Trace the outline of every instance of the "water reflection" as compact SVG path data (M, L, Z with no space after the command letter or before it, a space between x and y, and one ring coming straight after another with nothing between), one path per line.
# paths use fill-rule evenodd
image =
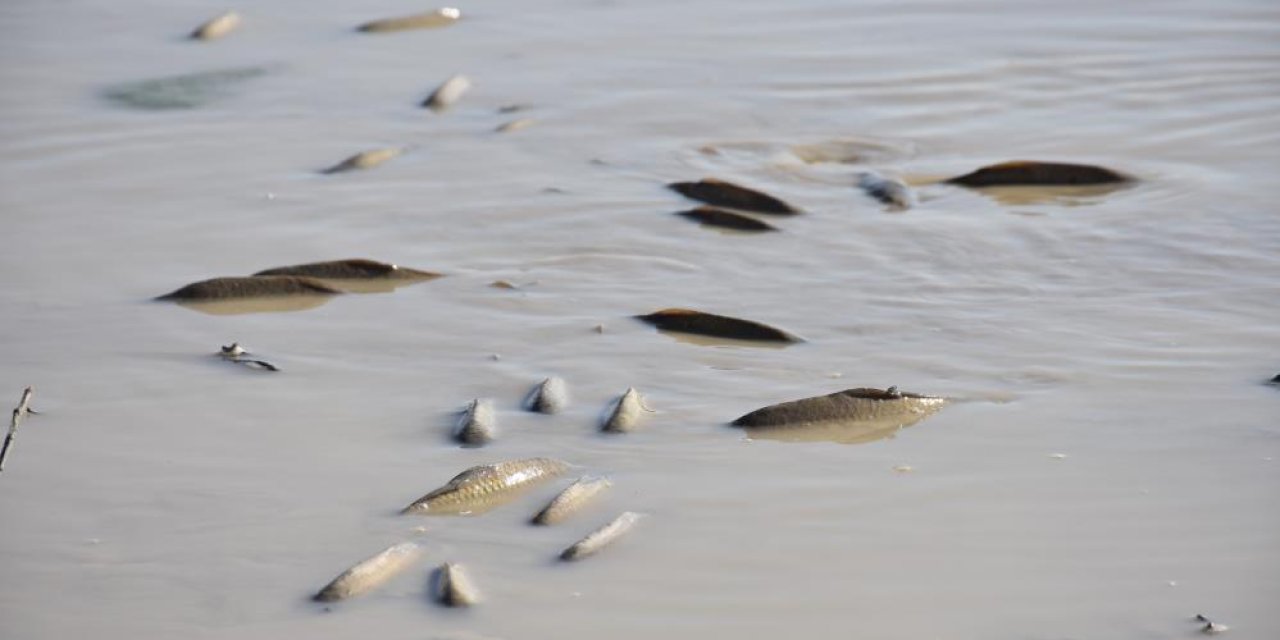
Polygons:
M182 300L174 301L180 306L211 315L235 315L255 313L271 313L303 311L323 305L334 297L330 295L289 295L201 301Z

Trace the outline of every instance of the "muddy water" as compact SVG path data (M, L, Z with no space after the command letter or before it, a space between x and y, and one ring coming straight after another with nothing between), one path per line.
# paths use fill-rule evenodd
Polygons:
M20 638L273 638L288 637L595 638L604 637L1147 638L1193 637L1197 612L1232 626L1232 638L1273 638L1280 628L1280 390L1259 383L1279 372L1280 197L1280 13L1271 2L608 2L477 2L450 28L374 36L350 31L364 21L428 9L385 0L363 3L281 2L239 7L244 25L214 43L182 38L226 6L199 2L10 2L0 5L0 201L6 240L0 259L0 391L36 385L35 403L0 480L0 636ZM148 300L189 282L288 264L364 256L449 275L388 293L348 294L296 312L216 315ZM559 485L474 519L396 516L397 509L472 465L530 456L559 457L615 482L600 504L560 527L524 524ZM968 399L890 437L861 443L750 441L724 423L762 405L863 385ZM487 600L468 613L431 605L425 570L326 613L306 598L350 564L406 538L422 542L430 562L464 562ZM670 214L692 206L661 184L716 176L763 189L806 210L769 235L719 234ZM1139 177L1137 185L1114 191L986 193L927 183L997 161L1022 158L1098 163ZM781 349L674 339L628 316L682 306L770 323L808 341ZM142 110L105 97L112 88L160 77L260 68L192 108ZM625 540L582 564L556 565L560 549L625 509L649 514ZM457 411L473 398L493 398L502 437L490 447L464 451L447 439ZM893 214L852 186L862 169L919 184L920 206ZM636 432L612 438L594 431L609 401L632 385L655 411ZM550 374L566 378L574 404L555 417L520 412L522 395ZM409 150L373 170L334 175L317 172L359 151L395 146ZM457 72L474 87L444 114L416 107L436 85ZM208 355L235 339L284 371L273 375ZM492 133L514 117L537 121L516 133Z

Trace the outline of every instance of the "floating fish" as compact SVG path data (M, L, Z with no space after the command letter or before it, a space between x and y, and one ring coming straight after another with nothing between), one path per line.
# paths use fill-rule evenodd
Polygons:
M550 414L558 413L566 407L569 401L566 382L561 378L553 376L544 380L530 392L526 405L529 410L541 413Z
M433 591L438 602L450 607L467 607L479 603L481 598L480 593L462 566L448 561L435 570Z
M495 130L496 133L509 133L518 131L526 128L536 123L536 120L529 118L521 118L507 122L499 126Z
M904 210L914 206L917 202L914 192L902 181L895 179L887 179L873 172L865 172L858 175L858 186L870 196L874 198L896 210Z
M393 32L407 30L437 28L450 26L460 19L461 13L459 9L451 7L444 7L431 12L371 21L356 27L359 32L376 33Z
M669 188L687 197L713 205L761 213L785 215L799 214L800 210L785 202L767 194L721 180L710 178L695 182L681 182L669 184Z
M328 296L338 294L342 292L314 279L304 277L284 276L256 277L229 277L215 278L186 285L172 292L155 298L162 301L193 301L226 300L241 298L282 296Z
M342 260L310 263L271 268L254 273L254 277L269 276L297 276L329 280L369 280L386 279L419 281L442 277L442 274L414 269L367 259L346 259Z
M680 308L668 308L646 315L634 316L638 319L666 331L687 333L739 340L788 343L804 342L800 338L778 329L757 322Z
M559 476L569 468L568 463L548 458L529 458L472 467L455 476L443 486L423 496L403 509L402 513L446 514L450 515L479 513L488 510L514 498L525 490Z
M701 206L696 208L675 213L678 215L701 223L705 225L726 228L741 231L757 232L778 231L776 227L752 217L726 210L708 206Z
M383 148L374 150L365 151L354 155L333 166L321 171L321 173L330 174L374 168L402 154L403 150L399 148Z
M463 413L453 433L454 439L467 446L481 446L491 441L495 434L495 417L492 403L475 398Z
M624 512L611 522L596 530L563 551L560 555L560 560L571 561L578 560L593 555L620 538L629 531L641 518L640 514L633 512Z
M241 22L241 16L233 11L228 11L202 24L190 34L190 38L207 41L219 38L234 30Z
M1042 186L1111 184L1131 181L1132 178L1103 167L1077 164L1028 161L1012 161L980 168L970 173L949 179L944 182L971 187L1009 186Z
M394 545L379 553L356 564L339 575L326 586L313 596L313 600L320 602L333 602L360 595L378 587L409 567L422 556L422 550L416 543L406 542Z
M888 389L858 388L845 390L827 395L786 402L762 408L744 415L733 421L732 425L746 428L753 437L786 440L823 440L847 443L860 443L887 437L941 409L947 402L945 398L928 396L898 391L895 386Z
M532 519L532 524L545 525L557 524L571 516L612 486L612 482L606 478L599 478L591 479L584 476L573 483L554 498L537 514Z
M618 398L612 411L602 425L602 430L607 432L622 433L631 431L635 428L644 409L642 400L638 391L633 387L627 389L625 393Z
M445 110L458 100L471 86L470 80L466 76L456 75L443 82L421 105L438 112Z

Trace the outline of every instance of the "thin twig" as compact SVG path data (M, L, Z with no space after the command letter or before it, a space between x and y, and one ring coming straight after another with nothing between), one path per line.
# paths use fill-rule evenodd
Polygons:
M35 413L29 406L33 391L33 387L26 387L18 405L12 412L11 423L2 448L0 448L0 471L3 471L3 466L9 450L15 438L18 427L27 414Z

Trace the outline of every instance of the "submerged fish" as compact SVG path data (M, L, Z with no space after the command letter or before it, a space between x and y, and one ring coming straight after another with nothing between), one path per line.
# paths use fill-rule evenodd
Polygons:
M687 333L739 340L790 343L803 342L803 340L784 331L757 322L681 308L668 308L652 313L635 317L662 330Z
M704 225L750 232L757 232L778 231L778 228L755 218L734 212L707 206L701 206L693 209L679 212L675 214L699 222Z
M618 398L612 411L602 425L602 431L618 433L629 432L635 428L644 409L641 397L638 391L633 387L628 389Z
M374 168L400 155L404 151L399 148L392 147L365 151L351 156L337 164L321 171L321 173L330 174Z
M287 276L258 277L229 277L215 278L190 284L155 299L162 301L184 301L225 300L242 298L282 296L325 296L338 294L343 292L311 278Z
M379 33L418 29L438 28L451 25L461 18L461 14L459 9L451 7L444 7L431 12L378 20L367 22L357 27L358 31L370 33Z
M394 545L379 553L356 564L339 575L326 586L313 596L313 600L320 602L332 602L363 594L383 584L410 566L422 556L422 550L416 543L406 542Z
M680 182L668 184L669 188L687 197L713 205L761 213L785 215L792 215L800 213L799 209L773 196L728 182L711 178L707 178L696 182Z
M490 402L475 398L468 406L461 416L453 434L454 439L465 445L472 446L481 446L491 441L495 434L495 417L493 407Z
M190 39L206 40L210 40L222 37L236 28L241 23L241 17L235 11L228 11L204 23L195 29L190 35Z
M433 592L440 603L450 607L466 607L479 603L481 598L480 593L467 573L461 565L448 561L435 570Z
M536 123L536 120L529 118L521 118L510 121L498 126L494 131L498 133L509 133L518 131L528 127Z
M560 555L560 559L567 561L577 560L593 555L620 538L630 530L641 518L640 514L628 511L623 513L611 522L596 530L564 550Z
M969 173L946 180L945 182L969 187L1016 186L1093 185L1120 183L1131 181L1130 177L1105 168L1091 165L1030 161L1012 161L984 167Z
M569 401L566 382L561 378L553 376L544 380L532 390L526 403L529 410L547 414L556 414L567 406Z
M917 203L914 192L902 181L895 179L887 179L873 172L865 172L859 175L858 186L870 196L891 207L898 210L908 209Z
M613 485L608 478L599 478L591 479L584 476L573 483L554 498L537 514L532 519L532 524L545 525L556 524L566 519L578 511L606 490Z
M865 442L885 437L930 415L943 407L947 401L943 398L898 391L894 386L886 390L870 388L856 388L825 395L771 405L746 414L733 421L731 425L747 428L752 436L785 440L824 440L847 443Z
M190 109L200 107L232 95L240 84L265 74L266 70L262 68L235 68L194 73L125 83L108 88L103 95L109 100L133 108L148 110Z
M548 458L529 458L472 467L455 476L443 486L423 496L403 509L401 513L456 514L479 513L499 505L515 497L525 490L559 476L569 468L568 463Z

